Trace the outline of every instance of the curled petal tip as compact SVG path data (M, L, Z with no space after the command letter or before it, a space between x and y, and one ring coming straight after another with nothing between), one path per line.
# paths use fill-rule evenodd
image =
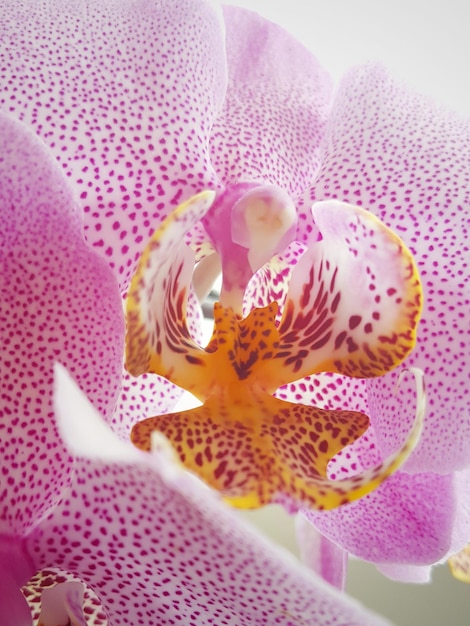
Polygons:
M414 423L403 445L393 454L380 464L356 476L342 480L330 481L331 487L336 494L331 501L333 506L326 508L333 508L338 505L353 501L363 497L375 489L405 463L417 445L422 431L426 405L426 398L423 372L417 368L411 368L403 372L401 378L408 371L414 375L416 386L416 403Z

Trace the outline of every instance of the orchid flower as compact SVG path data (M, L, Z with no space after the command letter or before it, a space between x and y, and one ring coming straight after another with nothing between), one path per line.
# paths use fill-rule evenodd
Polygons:
M468 178L468 124L434 109L432 105L396 86L381 69L370 68L354 71L343 82L330 108L331 82L313 57L280 29L245 11L225 9L226 41L219 13L203 3L180 2L156 12L151 3L139 3L139 10L117 0L107 5L58 2L24 9L19 1L6 3L1 29L4 42L3 107L29 124L47 142L82 198L86 238L112 266L123 294L144 247L158 224L182 201L207 188L217 192L212 212L187 235L198 260L217 247L225 267L224 297L239 307L241 291L246 295L244 314L287 296L286 281L297 269L299 248L284 248L292 240L311 250L321 233L310 211L313 201L335 199L376 212L384 223L398 231L414 255L424 281L425 309L414 363L429 371L429 407L422 441L405 468L364 500L328 513L308 513L309 519L330 539L350 552L381 564L430 564L461 548L470 536L464 512L468 507L465 474L468 463L468 396L464 388L469 356L455 336L466 336L463 313L469 297L464 294L466 244L446 248L448 263L443 268L438 251L452 232L465 237L465 183ZM413 411L403 411L404 419L397 421L399 402L407 409L409 393L391 394L402 370L371 383L337 374L318 374L277 390L278 399L315 404L317 409L354 411L370 416L371 426L346 452L337 454L329 463L330 479L351 475L381 463L402 442ZM160 382L161 395L151 377L141 378L120 396L121 411L107 417L116 432L125 435L140 416L167 412L176 394L174 386ZM281 198L281 229L267 234L244 221L246 198L269 190L270 208ZM232 245L239 245L240 275L226 269ZM434 349L446 354L446 370L431 366ZM445 293L439 293L443 284L449 289L453 310L444 313ZM433 132L416 137L422 118ZM194 339L193 319L196 309L190 302L189 329ZM388 572L396 576L411 576L407 567ZM277 266L264 264L278 251ZM432 507L422 509L423 498L431 498ZM437 474L434 458L444 459ZM449 403L460 412L448 414ZM423 211L422 226L414 228ZM230 208L235 219L225 219ZM431 280L440 280L438 290Z
M204 403L200 408L147 419L133 427L132 438L137 447L150 451L153 430L164 434L174 446L182 463L239 507L256 507L286 497L317 509L333 508L364 495L388 477L411 451L420 432L420 419L400 452L363 476L334 482L326 478L327 463L334 454L357 439L369 425L366 415L349 411L328 411L276 399L272 394L280 385L316 371L335 371L351 376L375 376L390 370L409 353L413 345L421 301L420 283L411 257L398 238L365 211L336 203L325 203L314 207L315 222L323 238L313 244L296 264L279 324L274 323L279 306L275 300L263 308L253 308L247 317L236 316L233 293L229 294L230 307L221 302L214 306L214 335L205 349L192 340L185 319L187 296L194 265L194 255L185 243L185 235L207 213L214 193L201 193L181 205L156 232L142 257L128 294L127 367L131 373L156 372L195 394ZM265 229L274 200L266 188L241 199L248 213L262 195ZM237 280L244 258L235 256L236 247L228 263L229 281L240 292ZM223 205L222 216L216 210L213 219L224 222L224 210L232 205ZM382 272L381 284L376 278Z
M425 372L428 403L420 442L405 465L376 490L355 503L329 511L304 511L310 526L302 525L300 546L316 545L316 554L306 553L304 558L322 572L335 569L331 557L341 570L344 552L377 564L382 572L394 578L409 581L429 580L430 566L463 549L470 539L470 432L468 378L470 362L467 313L469 305L469 238L470 121L443 109L392 79L383 68L372 66L353 69L339 84L326 114L317 101L321 80L315 80L316 90L307 91L314 73L322 76L317 63L284 31L252 14L229 8L225 10L229 82L223 110L215 125L211 141L213 163L225 184L254 179L283 187L294 201L298 217L296 239L307 246L317 235L311 204L334 199L364 207L398 233L413 254L423 281L424 307L415 349L397 370L380 378L361 380L334 374L319 374L287 385L275 394L282 400L306 403L328 410L341 408L366 413L372 425L360 439L329 461L329 479L352 476L376 465L398 447L411 423L415 388L402 383L397 394L396 386L405 368L417 366ZM283 275L268 276L271 294L276 298ZM319 144L311 140L312 126L320 135ZM310 540L316 529L322 533L323 541ZM269 146L276 146L274 157L267 157ZM314 171L303 170L308 162ZM307 137L305 145L297 138Z
M286 296L282 289L290 265L278 259L279 272L262 265L289 243L289 230L297 232L295 238L309 248L316 248L322 207L340 212L337 204L312 203L334 197L372 209L381 206L378 215L406 237L408 229L402 225L415 217L398 209L414 195L412 182L403 184L410 161L416 176L426 168L435 148L412 139L417 125L413 116L426 112L437 123L437 113L430 103L395 85L380 67L353 71L337 94L329 120L321 158L308 131L313 127L320 136L324 125L318 94L322 74L313 60L305 61L305 51L277 28L246 12L226 9L229 84L223 110L216 121L211 140L212 161L228 190L219 195L203 222L212 245L221 257L224 276L221 299L240 312L241 294L245 295L243 314L255 306L270 306L270 302ZM469 540L466 462L453 465L461 471L436 474L421 466L396 475L365 501L327 513L305 513L328 537L351 553L379 563L383 571L395 577L420 580L429 575L429 569L418 566L439 561L462 547ZM191 274L185 252L177 251L175 243L183 236L186 223L167 245L161 230L154 238L131 292L129 324L140 323L140 345L130 348L130 368L137 373L153 367L193 392L201 393L196 367L188 368L188 361L203 361L201 372L216 353L217 329L206 353L196 349L183 325L169 321L172 311L180 312L182 292L177 290ZM408 427L412 387L394 394L399 374L373 382L347 380L341 373L320 375L299 383L291 382L276 393L280 399L310 402L323 409L356 409L371 416L372 427L354 446L330 461L330 478L349 477L380 463L395 448ZM230 487L225 474L213 475L219 466L204 454L204 437L195 445L193 437L180 436L191 426L204 427L206 436L217 427L206 406L191 415L158 416L134 430L136 441L144 434L146 447L153 425L170 436L183 460L217 487ZM427 282L425 295L428 319L421 336L420 351L413 361L430 373L430 387L439 395L444 387L455 390L458 407L469 401L461 392L468 355L462 352L463 343L455 343L457 363L465 362L461 374L451 366L443 373L430 369L428 330L438 315L431 283ZM465 332L462 309L467 301L464 289L464 248L457 248L446 269L455 267L456 300L452 310L452 324L458 333ZM449 142L449 151L459 136L459 147L468 153L468 123L440 111L442 121L435 132L439 140ZM396 168L391 157L385 166L388 183L381 183L381 156L372 169L370 156L390 148L396 160L398 150L390 145L387 133L400 132L400 141L409 148ZM431 402L427 449L452 441L442 428L435 410L437 394ZM150 261L160 244L173 252L158 280L167 280L166 293L175 296L163 304L151 292L161 295L163 282L155 281L157 260ZM428 190L428 199L422 206L427 220L434 220L432 232L440 232L439 217L431 212L431 198L448 195L444 185L446 172L442 171L442 185ZM415 235L407 238L425 277L436 271L436 260L421 252ZM270 208L273 224L279 216L280 227L276 232L265 218L259 231L246 222L259 207ZM257 462L256 455L247 445L242 452L251 462L251 480L259 487L260 474L271 474ZM440 345L456 342L451 329L444 327L435 335ZM463 197L447 220L458 221L467 200ZM347 169L348 152L358 150L357 164ZM177 350L175 361L170 360L165 335ZM381 442L379 425L389 423L388 434ZM246 128L246 136L236 142L236 129ZM147 301L144 324L137 310ZM236 454L234 464L222 466L233 475L233 465L241 466ZM375 196L389 195L390 216L386 204ZM310 118L305 119L305 100L311 102ZM259 494L245 499L247 506L260 499ZM388 119L398 118L397 127L388 129ZM211 382L209 374L205 394L199 398L206 401ZM369 201L365 203L360 194L365 185ZM368 144L373 129L377 148ZM458 169L465 188L466 169ZM302 172L303 163L311 164L312 171ZM456 422L464 429L467 422L459 416ZM297 224L292 218L292 204L296 206ZM229 492L229 498L239 505L241 500ZM375 541L370 542L371 518ZM137 365L139 349L144 366ZM369 122L365 111L369 111L375 125ZM148 295L139 294L139 282ZM365 158L360 157L363 145L367 150ZM334 148L348 151L337 156ZM339 196L343 179L346 192ZM246 70L246 58L250 58L250 71ZM276 145L271 153L264 146ZM412 462L423 450L422 443ZM165 329L161 339L157 329ZM431 435L438 428L436 441Z
M321 579L248 528L207 489L176 470L164 449L148 456L117 437L102 419L114 410L120 387L124 331L119 288L110 268L83 242L80 210L67 181L47 147L19 122L0 112L0 208L2 221L1 274L3 296L0 307L2 349L0 354L2 377L1 437L0 618L2 626L32 626L34 616L40 626L74 625L223 624L372 624L386 623L327 585ZM73 372L74 382L63 366Z

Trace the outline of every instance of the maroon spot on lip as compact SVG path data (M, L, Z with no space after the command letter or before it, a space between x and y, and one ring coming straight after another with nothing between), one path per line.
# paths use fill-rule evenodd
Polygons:
M350 330L352 330L357 327L360 323L362 319L362 317L358 315L351 315L349 319L349 326Z

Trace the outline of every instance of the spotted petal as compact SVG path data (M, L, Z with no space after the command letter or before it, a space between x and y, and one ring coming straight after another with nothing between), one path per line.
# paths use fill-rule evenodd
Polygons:
M424 296L423 318L418 332L417 345L408 363L425 369L429 401L423 436L408 468L418 472L448 472L464 469L470 460L470 395L468 391L468 375L470 364L468 312L470 305L469 236L470 226L470 121L441 107L395 80L381 67L367 66L353 69L341 83L333 106L319 175L304 199L308 207L313 202L332 198L360 205L369 210L400 235L413 253L423 282ZM394 406L377 417L379 446L396 445L396 425ZM388 374L385 379L371 382L377 396L383 396L395 386L395 374ZM308 233L304 230L298 237L307 239Z
M422 583L430 580L430 565L441 562L464 546L469 536L468 507L468 472L445 476L434 473L410 475L399 470L382 486L365 498L349 506L319 514L314 511L304 511L306 518L329 539L356 557L378 564L381 571L389 577L406 582L415 582L420 574Z
M364 432L368 425L368 418L363 414L345 411L335 413L283 402L264 394L254 395L253 390L246 391L233 386L227 395L219 394L210 399L201 407L187 411L150 418L136 425L132 432L132 441L139 448L150 451L153 431L157 431L166 436L175 449L181 462L188 469L196 473L234 505L243 508L256 508L275 501L277 495L287 494L300 503L317 508L329 508L337 503L336 494L329 493L328 487L320 478L326 476L327 462L339 449L352 442Z
M422 304L421 284L412 256L398 237L370 214L357 207L331 201L316 204L312 209L315 221L322 235L321 241L313 243L296 266L291 279L283 316L279 326L280 343L276 358L282 361L281 368L273 361L273 367L284 375L279 385L315 372L329 371L362 378L380 376L397 366L411 351L415 343L417 326Z
M172 481L161 474L149 455L143 455L129 445L130 455L125 463L78 458L73 482L59 504L27 538L27 548L37 568L55 567L77 575L96 592L112 626L184 623L191 626L210 623L237 626L266 623L287 626L292 623L325 626L341 623L360 626L385 624L378 616L371 615L343 595L338 594L294 560L246 527L233 512L226 508L206 489L192 481L185 487L177 480ZM82 422L84 410L90 411L66 377L59 377L57 403L60 419ZM116 445L113 436L100 438L111 449Z
M319 514L313 511L305 511L304 515L325 536L354 556L378 564L381 572L394 579L413 582L430 580L431 565L443 561L466 545L470 536L470 471L466 470L447 475L436 473L408 473L409 461L373 493L347 507ZM363 437L345 451L339 454L329 466L329 477L352 476L377 463L384 455L377 441L376 429L372 426ZM405 392L408 381L404 380L396 394L400 401L396 406L400 422L397 428L403 435L412 417L408 399L411 392Z
M0 106L32 127L50 147L84 204L86 237L113 267L124 292L143 246L161 220L186 197L217 182L208 157L209 135L213 120L223 101L226 82L223 18L215 3L202 0L139 0L53 1L27 6L18 0L6 0L2 5L0 64L2 68Z
M80 213L64 176L44 145L19 123L0 113L0 209L2 229L0 251L0 322L1 326L0 369L1 402L0 415L0 533L23 532L55 502L69 479L71 458L58 437L52 410L53 363L58 360L68 366L103 417L111 419L120 386L124 329L121 300L115 280L108 266L88 248L83 240Z

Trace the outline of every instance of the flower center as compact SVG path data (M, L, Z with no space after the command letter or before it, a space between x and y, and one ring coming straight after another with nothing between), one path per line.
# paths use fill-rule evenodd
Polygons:
M215 201L213 192L200 193L179 207L158 229L141 258L128 295L127 369L134 375L153 371L194 394L204 404L190 411L151 417L133 427L132 440L142 450L150 450L153 430L167 436L182 463L237 506L252 507L291 498L297 503L321 509L335 507L362 496L374 489L407 458L419 438L424 401L418 401L415 425L402 447L376 468L349 480L330 481L326 474L327 462L342 448L354 442L368 427L368 416L347 409L335 411L285 402L272 395L279 387L311 374L327 371L355 377L374 377L390 371L408 355L414 345L422 298L421 286L413 258L399 238L365 210L338 202L316 204L312 212L322 238L308 247L293 268L280 320L275 319L279 308L269 282L248 308L245 319L241 313L243 297L254 270L290 241L295 224L289 199L274 188L241 188ZM202 218L220 257L224 278L221 303L214 306L214 333L205 349L194 340L186 319L196 315L198 305L191 288L195 254L184 243L185 234ZM224 211L230 210L232 228L228 230Z

